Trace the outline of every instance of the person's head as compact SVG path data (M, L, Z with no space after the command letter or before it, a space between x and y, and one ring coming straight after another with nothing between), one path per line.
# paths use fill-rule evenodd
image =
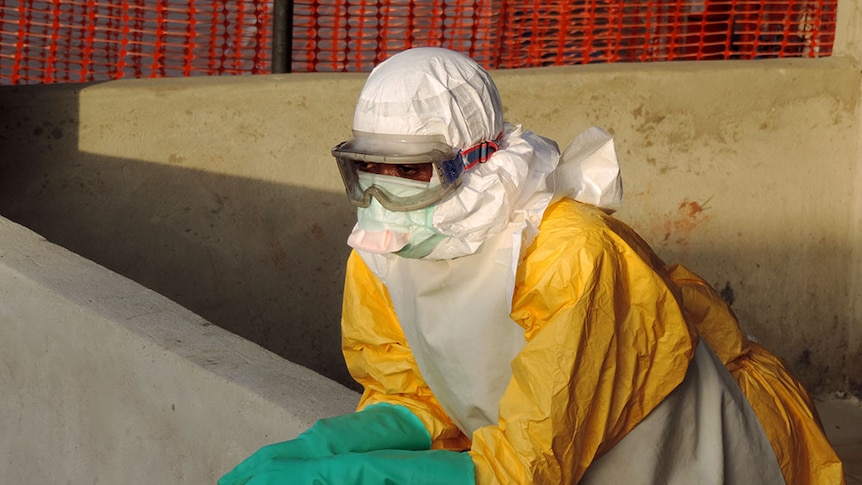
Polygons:
M332 148L351 202L358 207L358 222L348 240L348 245L368 253L393 253L406 258L449 259L475 252L487 237L505 228L513 211L521 202L521 191L531 176L537 149L542 151L544 160L553 165L558 157L556 146L551 147L533 137L529 140L522 138L521 131L504 124L500 95L488 72L466 55L440 48L416 48L399 53L380 64L371 72L359 96L353 119L353 138ZM534 181L527 184L534 191L540 182Z
M496 143L503 130L502 105L496 86L487 72L473 60L456 52L440 48L416 48L399 53L380 64L370 74L358 100L353 123L353 138L333 148L351 201L359 207L368 207L373 197L390 211L406 211L418 209L438 202L457 187L468 170L485 159L498 148ZM394 177L430 184L427 193L405 199L382 186L363 186L361 174L372 174Z

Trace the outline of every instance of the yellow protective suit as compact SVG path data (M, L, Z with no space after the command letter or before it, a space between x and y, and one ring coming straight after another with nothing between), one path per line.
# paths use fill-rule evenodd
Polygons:
M464 436L445 413L424 381L404 336L384 285L373 275L355 251L348 261L343 313L343 350L350 373L365 388L359 409L380 401L403 405L415 413L430 431L434 448L471 451L478 484L503 483L546 484L577 483L594 460L625 436L684 379L700 332L740 384L767 433L788 484L843 483L842 466L823 435L808 396L774 356L745 339L728 308L702 280L678 266L669 273L643 240L625 225L596 208L566 199L548 207L538 234L518 268L510 317L524 329L526 344L512 363L513 376L499 404L499 424L480 428L470 437Z
M717 292L699 277L682 266L668 267L671 276L681 290L683 303L692 324L696 326L701 336L718 355L745 394L772 445L787 484L845 484L842 465L825 436L813 402L803 387L788 371L779 359L761 346L749 340L741 330L733 313Z

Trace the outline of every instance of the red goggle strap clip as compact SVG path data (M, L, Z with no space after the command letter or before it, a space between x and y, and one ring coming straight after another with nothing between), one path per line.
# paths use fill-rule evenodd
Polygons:
M461 155L466 172L478 164L486 162L491 155L499 149L498 140L490 141L484 141L461 152Z

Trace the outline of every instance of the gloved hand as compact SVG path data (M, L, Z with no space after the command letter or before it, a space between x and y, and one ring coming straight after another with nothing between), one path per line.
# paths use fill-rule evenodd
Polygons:
M431 445L431 437L418 417L405 407L386 403L379 403L352 414L319 420L313 426L293 440L264 446L219 480L218 485L234 485L246 483L253 475L260 464L273 459L303 459L320 458L350 452L363 452L386 449L399 450L429 450Z
M474 467L470 454L439 450L419 451L381 450L364 453L346 453L323 458L303 460L275 458L259 465L251 479L244 485L351 485L374 484L423 485L475 485Z

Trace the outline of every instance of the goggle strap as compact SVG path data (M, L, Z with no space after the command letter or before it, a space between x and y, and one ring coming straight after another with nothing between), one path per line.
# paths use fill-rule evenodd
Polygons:
M461 152L461 156L465 167L465 171L468 171L477 164L486 162L491 155L499 149L499 144L495 141L485 141Z

